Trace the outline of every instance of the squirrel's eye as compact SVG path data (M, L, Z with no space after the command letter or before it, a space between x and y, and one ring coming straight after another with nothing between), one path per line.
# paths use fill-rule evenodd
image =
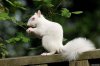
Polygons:
M33 21L35 18L32 18Z

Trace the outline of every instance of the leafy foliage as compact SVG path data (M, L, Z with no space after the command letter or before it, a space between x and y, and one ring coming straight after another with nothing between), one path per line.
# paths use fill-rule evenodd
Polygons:
M22 3L18 1L10 2L12 1L6 0L10 5L16 8L20 8L24 10L26 9L24 8Z
M9 44L16 44L21 43L19 44L28 43L30 41L29 38L25 37L22 33L18 33L16 36L11 38L5 41Z
M6 20L10 19L10 16L9 18L8 13L0 13L0 20Z
M6 54L7 56L8 54L6 47L3 43L0 43L0 57L5 58Z
M71 12L69 12L69 10L65 8L64 8L60 11L62 12L61 15L68 18L71 17Z

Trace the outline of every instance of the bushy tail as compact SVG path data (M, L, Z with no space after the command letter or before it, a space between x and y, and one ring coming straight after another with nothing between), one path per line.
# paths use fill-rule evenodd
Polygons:
M70 61L78 59L79 55L83 53L84 52L94 50L96 49L94 45L91 41L86 39L87 38L76 38L72 40L67 43L66 44L63 48L62 50L63 50L61 53L64 58L66 58L66 60Z

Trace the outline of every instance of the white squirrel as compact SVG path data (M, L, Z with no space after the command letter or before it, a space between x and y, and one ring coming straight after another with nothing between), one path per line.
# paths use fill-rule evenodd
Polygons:
M43 53L40 55L51 55L57 53L58 53L65 57L66 59L66 60L70 61L72 60L76 60L79 56L81 54L84 52L89 51L96 49L93 43L89 40L86 40L88 39L82 37L76 38L66 43L66 45L63 45L63 31L62 27L59 23L53 22L48 20L42 15L40 10L39 9L37 13L36 13L31 17L30 18L28 21L27 26L29 26L29 27L26 31L28 32L26 33L33 34L34 34L38 36L38 37L42 39L42 46L49 52L47 53Z

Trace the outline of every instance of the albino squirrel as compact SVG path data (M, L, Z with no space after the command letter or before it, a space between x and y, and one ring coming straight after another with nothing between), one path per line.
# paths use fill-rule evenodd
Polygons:
M40 55L51 55L57 53L59 53L60 54L68 60L70 61L72 60L76 60L79 56L81 54L84 52L88 51L93 50L95 49L94 45L91 41L86 39L87 38L81 38L83 37L76 38L66 43L66 45L64 45L62 44L63 40L63 31L62 26L58 23L47 20L41 13L39 9L38 12L33 15L28 21L27 26L28 26L30 27L26 30L27 32L27 33L36 35L37 36L42 39L42 46L49 52L47 53L43 53Z

